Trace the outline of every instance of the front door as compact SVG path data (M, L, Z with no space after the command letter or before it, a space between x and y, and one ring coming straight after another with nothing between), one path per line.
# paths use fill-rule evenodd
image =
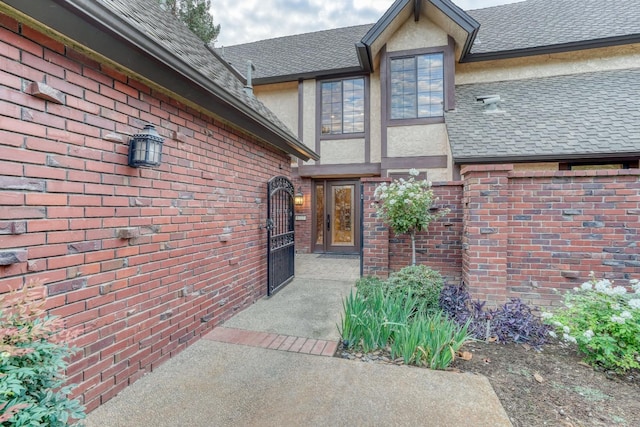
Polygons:
M347 253L359 253L360 247L360 181L343 181L317 180L314 185L314 203L315 209L313 225L314 235L314 252Z

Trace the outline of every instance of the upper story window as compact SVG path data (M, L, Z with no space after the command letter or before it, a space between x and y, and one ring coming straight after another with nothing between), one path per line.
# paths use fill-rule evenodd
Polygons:
M335 81L321 82L321 134L326 135L364 133L365 129L365 123L364 119L365 113L365 81L363 77Z
M419 55L390 58L390 119L413 119L442 117L444 109L444 53L440 52Z

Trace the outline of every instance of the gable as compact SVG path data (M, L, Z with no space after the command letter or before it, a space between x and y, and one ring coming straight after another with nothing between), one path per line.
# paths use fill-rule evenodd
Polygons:
M386 44L387 51L394 51L409 50L442 46L448 45L448 35L444 30L439 27L432 21L424 17L416 22L412 18L407 20L389 39Z
M374 63L374 59L389 40L407 21L411 17L416 22L432 16L440 28L448 30L447 33L453 37L459 47L456 52L459 59L470 50L480 24L449 0L397 0L393 4L356 45L360 62L365 70L370 71Z

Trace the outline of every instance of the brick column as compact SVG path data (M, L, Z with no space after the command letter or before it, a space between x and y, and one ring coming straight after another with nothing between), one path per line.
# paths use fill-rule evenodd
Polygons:
M361 181L363 185L364 204L363 209L363 232L362 236L363 242L363 276L377 276L383 278L388 277L389 271L389 232L388 227L379 220L376 213L374 193L377 186L383 182L391 182L390 178L363 178Z
M507 259L509 199L508 194L508 175L513 169L513 165L476 165L463 167L461 172L464 184L463 204L464 210L462 273L463 280L468 286L473 297L488 301L491 306L505 301L507 293Z

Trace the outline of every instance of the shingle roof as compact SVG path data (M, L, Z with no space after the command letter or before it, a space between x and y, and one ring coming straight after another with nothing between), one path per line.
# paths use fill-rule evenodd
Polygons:
M117 14L131 25L140 29L158 42L169 52L202 75L216 84L219 88L248 106L255 111L283 130L293 139L298 139L287 126L272 112L253 96L249 96L244 90L244 84L228 69L226 65L212 54L201 40L173 15L162 10L156 1L142 0L102 0L101 2L104 6Z
M58 34L63 42L92 52L171 92L188 103L212 114L222 121L260 139L270 145L305 160L320 157L296 137L279 118L254 97L245 93L244 84L238 75L179 20L163 10L156 0L106 0L96 1L74 0L40 0L35 2L20 0L2 0L18 13L27 16L40 25Z
M456 110L444 113L454 160L459 163L490 161L499 158L503 160L590 158L640 152L640 97L628 94L640 94L640 69L628 69L524 80L462 85L456 87ZM487 107L476 101L475 96L500 95L499 112L487 112Z
M529 0L515 3L475 10L466 11L481 24L476 40L470 53L482 53L516 49L520 49L576 42L634 34L640 34L640 0L615 1L589 0Z
M640 41L640 0L617 1L613 0L527 0L527 1L468 11L469 15L480 23L480 29L471 51L472 55L514 50L530 49L545 46L585 42L600 39L622 38L633 34ZM254 76L257 80L275 80L279 77L291 76L295 78L316 74L321 71L342 71L346 69L359 67L355 46L374 24L362 25L283 37L239 45L224 47L224 58L231 63L244 75L246 68L246 61L251 60L256 68Z
M253 76L257 79L262 79L278 76L303 75L320 71L333 70L359 69L360 67L354 43L359 42L373 24L361 25L282 37L217 49L219 54L243 74L245 75L247 60L251 60L256 68Z

